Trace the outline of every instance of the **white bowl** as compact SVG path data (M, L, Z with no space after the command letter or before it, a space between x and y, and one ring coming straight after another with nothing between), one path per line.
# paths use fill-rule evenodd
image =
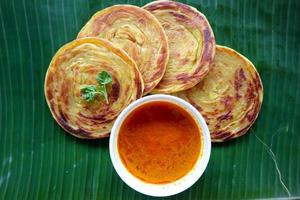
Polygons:
M192 186L201 176L205 170L207 166L210 157L211 147L211 143L210 134L208 128L204 119L198 111L189 103L177 97L168 95L157 94L144 97L135 101L125 108L117 118L114 124L111 132L109 144L110 156L114 167L116 171L123 181L129 186L135 190L139 192L147 195L160 197L165 196L170 196L181 192ZM174 103L178 105L188 111L194 118L198 123L202 129L203 139L202 155L200 155L194 166L192 170L186 174L186 175L174 182L163 184L154 184L145 182L137 178L129 172L122 162L120 158L117 145L119 130L123 122L130 113L138 107L145 103L152 102L154 101L164 101Z

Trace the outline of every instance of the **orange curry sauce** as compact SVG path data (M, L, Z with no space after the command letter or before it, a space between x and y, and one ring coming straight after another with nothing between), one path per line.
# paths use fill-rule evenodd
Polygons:
M185 110L177 105L172 103L156 101L143 104L131 113L130 113L121 126L118 138L118 148L119 154L123 163L126 167L133 175L146 182L159 184L173 182L187 174L193 167L202 152L202 138L201 129L197 124L193 117Z

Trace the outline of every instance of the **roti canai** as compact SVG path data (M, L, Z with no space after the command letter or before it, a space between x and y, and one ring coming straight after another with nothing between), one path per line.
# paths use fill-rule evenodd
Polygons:
M53 58L46 73L45 84L45 94L48 105L54 118L63 129L75 136L81 138L99 138L108 136L112 127L114 120L123 109L133 101L141 97L143 93L143 83L141 75L137 68L136 63L121 49L114 46L108 41L96 38L85 38L75 40L67 44L60 48ZM97 85L97 74L104 71L110 73L113 82L107 86L107 102L99 95L92 101L86 101L82 95L82 87L88 85Z
M191 89L174 94L186 100L196 107L205 119L209 128L211 136L213 142L223 142L240 136L246 133L256 119L260 110L263 98L263 91L261 79L253 64L246 58L232 49L222 46L217 45L216 53L211 71L208 74L201 82Z
M155 93L171 93L189 89L201 81L209 71L215 52L215 40L213 32L205 16L196 9L192 7L182 3L171 1L156 1L144 6L145 9L149 11L159 20L163 27L167 36L170 56L165 75L163 76L162 80L153 91Z

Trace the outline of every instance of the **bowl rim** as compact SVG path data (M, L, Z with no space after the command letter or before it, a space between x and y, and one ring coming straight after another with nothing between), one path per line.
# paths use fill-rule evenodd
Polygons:
M161 197L174 195L179 193L187 189L193 185L202 175L206 168L208 164L211 152L211 140L209 130L207 125L204 119L200 113L196 108L186 101L175 96L160 94L148 95L150 96L143 97L135 101L130 104L120 113L115 122L112 129L109 141L109 151L111 159L113 166L117 173L124 182L133 189L141 193L151 196ZM143 181L139 179L129 172L122 162L120 158L117 145L119 130L122 124L129 114L137 108L146 103L154 101L166 101L172 103L174 103L189 112L198 123L202 130L202 137L203 141L202 154L198 158L192 170L191 170L185 175L181 178L173 182L164 184L158 184L148 183Z

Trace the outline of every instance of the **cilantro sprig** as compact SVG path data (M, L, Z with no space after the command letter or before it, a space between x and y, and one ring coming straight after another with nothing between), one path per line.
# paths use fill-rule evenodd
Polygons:
M81 87L81 96L85 101L90 102L94 100L96 96L98 96L99 95L104 97L106 101L107 104L109 104L107 91L106 86L107 84L112 83L112 78L111 76L108 72L104 71L100 72L102 73L98 73L98 76L97 74L96 79L99 85L98 86L94 85L85 85Z

